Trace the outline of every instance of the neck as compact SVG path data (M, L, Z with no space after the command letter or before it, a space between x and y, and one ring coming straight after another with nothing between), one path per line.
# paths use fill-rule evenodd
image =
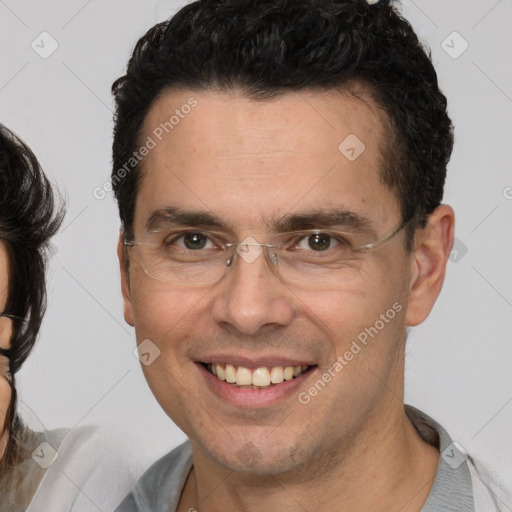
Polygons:
M197 509L203 512L223 512L227 510L238 510L248 512L267 510L294 511L298 509L332 511L348 510L355 512L399 510L403 512L416 512L420 511L430 491L436 471L439 455L437 449L425 443L419 436L404 411L403 407L395 398L393 403L386 403L381 413L375 413L359 431L356 437L347 441L346 446L339 446L330 452L308 462L307 466L291 473L275 475L259 475L231 472L220 466L204 454L193 444L194 466L184 490L179 510Z

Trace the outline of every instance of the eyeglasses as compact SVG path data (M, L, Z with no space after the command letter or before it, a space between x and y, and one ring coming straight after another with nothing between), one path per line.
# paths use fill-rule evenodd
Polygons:
M1 313L0 311L0 317L6 317L11 319L16 320L24 321L26 319L17 316L5 313Z
M390 240L410 222L406 221L392 231L376 241L371 241L368 234L315 229L282 233L272 236L268 243L258 243L253 237L248 237L242 242L232 243L225 240L225 234L191 228L149 232L142 241L124 240L125 247L131 249L147 275L162 282L180 284L208 284L217 282L230 270L237 255L249 264L257 260L263 252L272 271L286 281L321 285L343 282L353 277L362 257L362 253L375 249Z

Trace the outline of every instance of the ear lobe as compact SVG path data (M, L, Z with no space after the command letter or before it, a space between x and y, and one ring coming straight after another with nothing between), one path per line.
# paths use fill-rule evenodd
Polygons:
M417 233L414 253L411 259L411 276L409 298L405 321L408 326L418 325L426 319L433 307L441 290L444 280L447 262L453 246L455 216L452 208L446 205L440 205L428 218L427 225Z
M117 253L120 267L121 285L124 307L124 316L125 320L130 326L134 327L134 322L133 307L131 297L129 269L124 241L124 233L121 231L117 246Z

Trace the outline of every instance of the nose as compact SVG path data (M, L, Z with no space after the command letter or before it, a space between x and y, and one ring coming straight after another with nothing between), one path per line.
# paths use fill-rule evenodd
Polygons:
M268 263L273 264L263 253L269 249L257 244L244 243L239 245L230 263L232 267L218 285L218 293L214 300L213 309L213 317L215 322L224 328L237 331L241 334L254 335L261 331L289 325L294 316L293 295L286 285L271 270Z

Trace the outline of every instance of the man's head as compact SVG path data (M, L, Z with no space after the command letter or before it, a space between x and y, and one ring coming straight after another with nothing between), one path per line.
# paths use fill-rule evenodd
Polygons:
M366 0L322 1L308 0L263 2L216 0L194 2L180 10L174 17L153 27L137 44L125 75L116 81L113 87L117 107L113 151L113 183L124 228L127 232L131 230L140 174L136 166L121 179L118 173L145 142L141 137L142 125L156 99L168 89L240 91L243 96L262 101L291 92L342 90L364 100L371 100L380 108L385 129L379 162L381 179L398 198L403 219L414 218L420 222L439 205L442 199L446 167L453 145L452 126L446 112L446 99L438 87L436 73L424 48L408 22L400 17L390 1L382 0L371 6Z
M208 1L191 3L169 21L152 28L138 43L125 75L114 84L117 106L112 180L119 204L124 233L119 246L126 320L136 327L138 343L146 348L145 375L158 401L204 455L232 470L278 473L290 472L340 449L346 454L356 436L376 437L375 425L402 406L405 326L418 324L428 315L440 290L453 232L453 212L441 204L446 167L453 141L444 95L438 89L435 71L408 23L387 2L341 1L273 1ZM276 249L275 235L314 229L318 232L305 238L289 238L287 247ZM296 378L266 387L267 372L279 382L291 366L296 368ZM254 384L257 389L225 384L235 366L237 384ZM222 272L217 270L220 253L231 255ZM263 251L256 245L231 246L239 241L267 244ZM345 237L328 237L332 230L348 233Z

